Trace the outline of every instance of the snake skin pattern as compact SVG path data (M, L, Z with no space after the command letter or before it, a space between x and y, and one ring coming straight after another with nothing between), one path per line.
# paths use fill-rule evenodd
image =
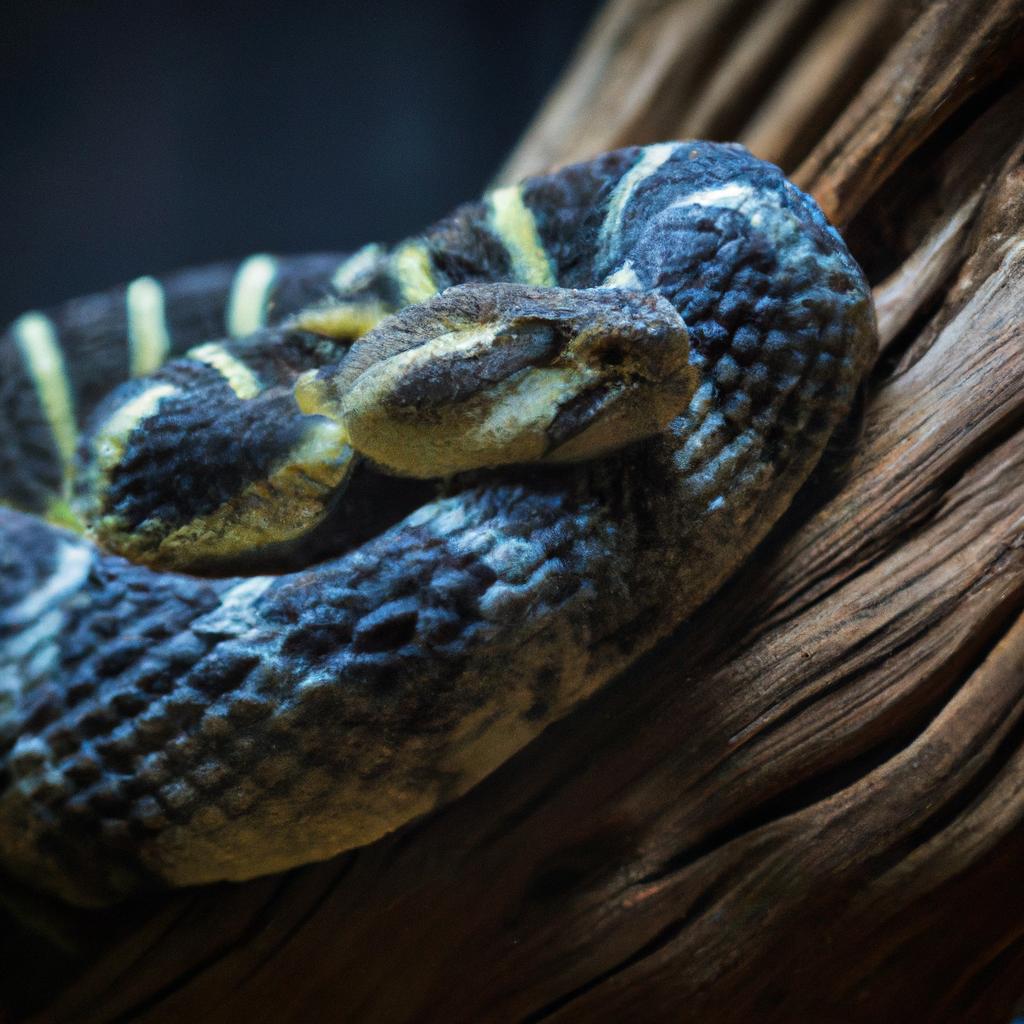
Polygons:
M870 295L862 273L812 200L739 146L694 142L625 149L489 195L392 250L371 246L350 257L252 258L238 267L216 266L132 285L17 320L0 342L0 495L10 507L0 509L0 864L8 874L83 905L105 904L148 886L249 878L362 845L463 792L678 625L732 573L784 511L850 406L877 344ZM615 287L659 294L685 321L697 383L687 407L658 435L590 461L471 472L435 484L397 480L358 467L346 493L346 510L317 526L315 546L255 575L192 575L133 564L63 527L79 425L98 414L111 383L158 373L161 363L213 338L300 338L291 374L339 352L383 317L456 285L506 281L569 289ZM177 434L164 436L154 462L119 454L135 479L150 478L162 500L117 498L130 538L147 515L177 529L205 499L204 516L268 470L258 443L273 443L271 414L253 426L255 454L236 471L220 455L240 434L232 429L197 455L184 404ZM217 401L250 400L247 383L271 372L225 342L191 357L206 430L218 430ZM135 448L154 444L143 420ZM276 396L277 409L295 416L294 401ZM206 455L221 467L203 477Z

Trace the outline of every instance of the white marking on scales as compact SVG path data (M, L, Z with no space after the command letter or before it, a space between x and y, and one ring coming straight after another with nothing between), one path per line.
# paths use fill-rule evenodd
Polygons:
M85 581L92 564L92 552L87 546L74 543L61 543L58 549L53 570L46 582L36 588L18 603L6 611L0 619L4 625L16 626L30 624L51 606L70 594L77 592Z
M734 209L741 209L743 205L757 194L751 186L740 183L730 183L719 187L695 191L673 201L671 207L679 207L692 205L724 207ZM762 193L760 201L765 201L765 197Z
M279 577L271 575L249 577L221 594L219 606L195 621L191 627L196 634L233 635L241 635L257 624L259 617L255 610L255 604L263 594Z
M653 174L673 155L677 148L677 143L662 143L649 146L644 149L640 158L621 178L609 198L604 221L600 230L594 267L605 267L612 258L614 248L618 238L626 207L638 187Z

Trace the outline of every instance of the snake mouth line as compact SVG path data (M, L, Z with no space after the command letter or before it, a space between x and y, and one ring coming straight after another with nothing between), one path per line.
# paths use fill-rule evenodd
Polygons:
M558 449L567 442L585 432L596 417L607 410L622 396L624 388L629 386L618 382L598 382L575 395L563 403L546 429L546 433L552 449Z

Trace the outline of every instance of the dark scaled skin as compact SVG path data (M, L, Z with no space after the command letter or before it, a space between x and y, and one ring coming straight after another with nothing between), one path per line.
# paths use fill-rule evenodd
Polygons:
M0 510L0 860L8 873L83 904L107 903L148 885L240 879L326 856L369 841L462 792L664 636L721 584L778 520L848 409L875 349L874 320L864 276L811 200L738 146L684 143L620 151L523 184L518 191L466 206L417 240L418 271L410 275L408 250L371 253L332 302L378 304L386 313L430 298L416 293L424 265L437 289L504 281L571 289L615 288L659 294L685 323L695 381L688 403L663 431L605 456L575 463L514 466L456 476L425 500L421 489L382 496L376 527L341 540L331 558L282 575L201 579L137 566L19 511ZM1 481L9 501L36 510L44 505L31 480L56 477L37 409L1 390L2 415L17 429L0 461L19 468ZM58 325L66 352L87 337L88 309L66 308ZM300 316L292 328L345 341L323 310ZM304 308L311 290L330 293L321 268L276 315ZM173 337L172 356L204 339ZM523 223L531 224L540 248L524 243ZM17 369L10 339L0 356Z

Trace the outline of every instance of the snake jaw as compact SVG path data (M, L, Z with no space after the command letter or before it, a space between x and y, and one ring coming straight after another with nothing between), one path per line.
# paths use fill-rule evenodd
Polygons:
M583 391L573 400L562 405L546 430L550 445L544 459L554 462L571 462L582 461L608 454L629 443L660 433L684 408L693 394L695 377L686 375L656 388L629 381L599 385L589 391Z
M619 292L631 298L623 303L632 316L628 323L597 321L578 333L567 350L571 359L591 372L594 383L579 389L572 399L562 404L546 429L550 444L544 458L557 462L579 461L605 455L627 444L662 431L686 406L697 387L698 372L689 359L688 330L673 306L659 296L643 296L639 303L636 292Z

